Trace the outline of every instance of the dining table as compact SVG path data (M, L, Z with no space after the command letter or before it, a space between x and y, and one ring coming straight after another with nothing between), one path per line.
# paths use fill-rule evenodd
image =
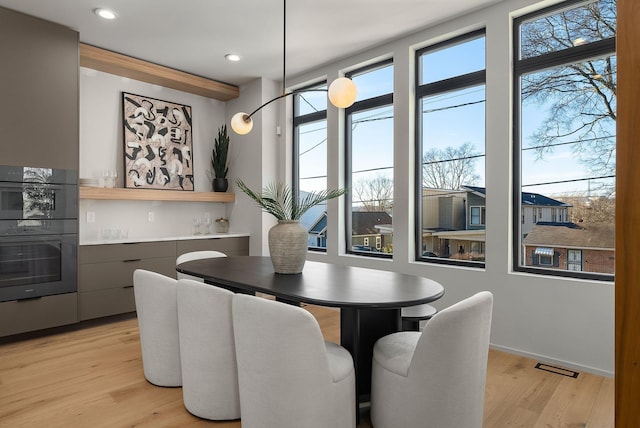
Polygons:
M206 282L236 292L253 294L257 292L273 296L279 301L298 305L303 303L340 309L340 344L350 352L353 358L356 378L356 407L369 400L373 351L374 344L381 337L401 330L401 308L433 302L443 296L444 288L439 282L421 276L369 268L349 266L307 260L300 274L275 274L270 258L262 256L235 256L195 260L176 265L177 272L201 278Z

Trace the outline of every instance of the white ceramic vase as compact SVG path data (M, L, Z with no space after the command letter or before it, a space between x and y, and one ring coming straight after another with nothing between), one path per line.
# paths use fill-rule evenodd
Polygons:
M296 274L302 272L306 258L308 243L308 233L298 220L279 220L277 224L270 229L268 235L268 241L271 260L276 273L283 274Z

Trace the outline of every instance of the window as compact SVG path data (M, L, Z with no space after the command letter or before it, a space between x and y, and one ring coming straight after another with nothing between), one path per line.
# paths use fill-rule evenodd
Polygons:
M486 214L486 190L484 186L485 164L485 31L477 31L421 50L416 53L417 73L416 107L417 112L416 159L416 238L417 260L445 263L470 265L480 267L484 265L484 250Z
M484 207L479 207L475 206L477 207L471 207L470 210L471 216L470 224L473 225L485 225L485 218L486 208Z
M542 266L552 266L553 262L552 261L552 256L546 255L540 255L539 258L539 264Z
M304 91L294 95L294 116L293 121L294 131L293 180L294 192L299 197L307 192L323 190L327 188L327 121L326 117L327 101L326 92L313 91L326 89L325 83L310 87L308 91ZM301 224L309 230L309 250L326 251L327 228L326 203L311 208L301 219Z
M616 0L575 1L570 0L517 19L514 23L515 46L514 85L514 211L514 258L517 270L543 274L606 280L612 280L614 272L614 250L616 118L616 57L615 52ZM539 248L557 248L555 257L539 253ZM520 218L533 218L532 222L519 222ZM592 262L583 264L583 255Z
M370 256L391 257L393 249L393 149L394 145L393 124L393 63L388 61L349 74L358 87L358 96L354 105L346 109L346 172L347 186L351 189L346 198L347 252ZM375 237L375 248L369 245Z

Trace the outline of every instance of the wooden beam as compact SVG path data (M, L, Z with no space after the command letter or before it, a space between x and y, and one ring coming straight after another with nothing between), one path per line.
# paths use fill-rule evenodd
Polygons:
M80 66L89 68L170 88L223 101L239 97L239 87L194 75L124 55L86 44L80 42Z
M636 0L617 0L617 74L618 78L617 89L617 134L616 245L615 292L615 414L617 428L636 428L640 419L640 339L640 267L637 250L640 239L640 200L637 193L640 188L640 147L637 143L640 135L640 84L640 51L637 46L640 39L640 3Z

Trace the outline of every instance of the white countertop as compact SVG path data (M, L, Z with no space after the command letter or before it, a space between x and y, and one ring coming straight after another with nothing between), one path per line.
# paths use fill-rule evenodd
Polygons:
M94 245L115 244L130 243L147 242L168 241L183 240L206 239L216 239L223 238L244 237L251 235L248 233L227 232L229 233L222 233L202 235L173 236L159 237L135 237L119 239L107 239L85 240L80 240L79 245Z

